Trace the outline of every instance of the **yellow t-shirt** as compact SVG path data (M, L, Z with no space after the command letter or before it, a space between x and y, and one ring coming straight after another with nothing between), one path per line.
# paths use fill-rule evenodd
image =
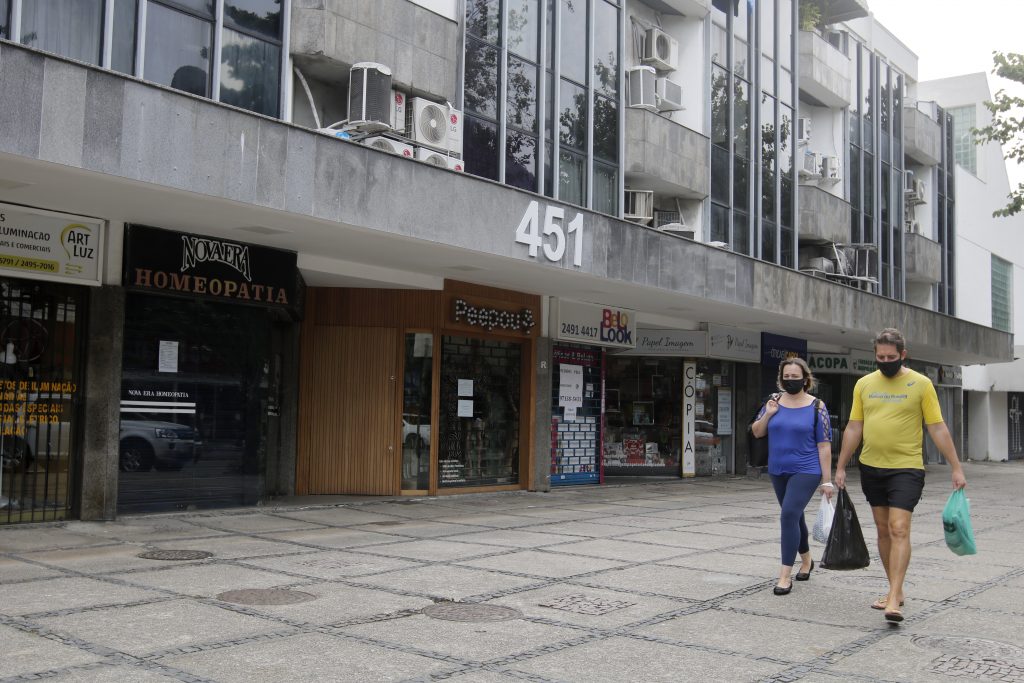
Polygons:
M860 458L860 463L879 468L909 468L924 469L922 450L923 433L922 418L927 425L943 422L936 392L931 382L926 376L907 368L907 372L891 379L876 371L859 379L855 386L850 420L863 421L863 446Z

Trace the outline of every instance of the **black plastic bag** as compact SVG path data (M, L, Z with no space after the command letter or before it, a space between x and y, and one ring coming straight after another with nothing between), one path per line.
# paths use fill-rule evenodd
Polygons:
M846 489L842 488L838 492L838 497L832 526L820 564L822 568L833 570L851 570L869 567L870 557L857 516Z

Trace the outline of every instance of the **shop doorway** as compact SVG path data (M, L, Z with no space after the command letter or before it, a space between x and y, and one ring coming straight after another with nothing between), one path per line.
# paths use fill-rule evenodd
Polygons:
M265 476L268 453L266 416L274 406L277 380L272 376L275 365L270 346L271 318L265 309L213 302L128 293L126 304L119 447L119 512L143 512L251 505L263 498Z
M0 278L0 524L66 519L72 507L80 461L78 416L84 370L85 288L59 284Z

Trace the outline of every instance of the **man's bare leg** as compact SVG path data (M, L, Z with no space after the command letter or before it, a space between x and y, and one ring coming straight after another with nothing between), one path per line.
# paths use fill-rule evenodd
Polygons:
M890 510L895 509L887 506L873 506L871 509L877 530L878 540L878 550L890 587L890 591L885 598L880 599L877 603L885 603L887 609L889 599L892 595L893 578L890 572L890 559L892 544L890 529ZM897 597L896 607L903 601L902 584L902 579ZM906 566L903 568L905 574Z
M888 562L884 563L890 586L886 608L885 612L899 612L899 607L903 599L903 585L911 556L910 536L912 513L901 508L888 507Z

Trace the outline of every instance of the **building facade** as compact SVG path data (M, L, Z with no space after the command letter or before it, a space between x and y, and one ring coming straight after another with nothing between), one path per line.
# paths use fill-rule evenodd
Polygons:
M818 362L824 395L841 428L851 379L865 371L872 333L893 324L905 331L922 370L1012 360L1013 336L984 322L952 318L955 182L923 182L949 173L949 115L910 108L917 60L854 0L826 4L692 0L395 0L344 4L278 0L30 2L0 1L0 90L14 95L0 100L0 211L4 409L0 519L2 523L249 504L288 494L436 495L602 482L607 475L705 476L745 471L746 423L783 358L797 354ZM909 197L949 209L944 228L908 239ZM960 412L952 386L946 415L959 439Z

